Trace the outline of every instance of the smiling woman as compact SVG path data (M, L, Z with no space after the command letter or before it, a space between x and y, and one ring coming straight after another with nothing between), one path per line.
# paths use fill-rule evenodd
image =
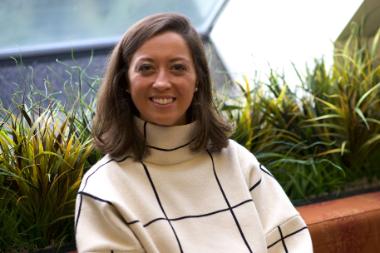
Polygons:
M134 54L131 61L128 73L128 78L131 86L128 89L131 94L132 99L139 112L140 118L146 121L160 125L183 125L190 121L186 116L186 112L192 101L194 92L196 91L196 76L194 64L190 51L185 41L179 34L172 32L165 32L154 37L146 41Z
M254 252L261 253L300 252L307 253L312 252L311 239L306 225L270 172L246 149L228 138L230 128L219 115L213 104L210 75L202 42L199 35L186 17L171 12L146 17L130 28L113 50L103 82L100 89L94 126L95 145L107 154L85 174L77 196L75 225L76 229L76 241L79 252L199 252Z
M217 114L213 104L210 74L202 41L194 27L190 26L187 19L171 19L163 15L158 15L155 19L142 20L130 28L113 50L98 97L97 113L94 122L93 130L95 138L95 143L104 153L108 153L114 156L123 156L126 151L130 151L140 160L146 151L144 138L134 122L135 115L143 118L149 115L150 120L156 119L150 123L173 125L181 121L185 122L199 121L199 127L195 128L194 140L191 144L192 151L206 147L212 150L219 150L227 145L226 133L231 129ZM154 91L154 95L161 94L167 87L176 96L174 103L166 107L153 102L151 94L140 94L148 88L150 93ZM175 39L173 42L161 39L165 34L170 36L165 39ZM152 45L151 40L162 43L158 45ZM156 122L160 117L168 122ZM138 65L141 59L144 63L143 66ZM197 91L194 95L196 81ZM162 78L166 79L163 86ZM190 89L190 94L184 93ZM173 54L172 49L178 50ZM148 57L150 66L146 61ZM178 62L182 63L180 68ZM182 88L178 87L186 85Z

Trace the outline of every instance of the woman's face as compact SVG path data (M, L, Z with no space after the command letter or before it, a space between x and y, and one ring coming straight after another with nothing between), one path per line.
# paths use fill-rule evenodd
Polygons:
M131 60L128 75L130 85L129 89L133 102L140 114L141 119L155 124L168 126L177 125L182 125L186 123L186 113L192 101L196 86L196 74L193 60L189 49L184 39L179 34L172 32L164 32L146 41L134 54Z

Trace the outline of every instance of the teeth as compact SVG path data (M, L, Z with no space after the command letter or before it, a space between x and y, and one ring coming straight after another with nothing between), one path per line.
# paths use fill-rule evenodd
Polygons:
M155 103L157 103L161 105L165 105L173 102L174 100L174 98L152 98L152 101Z

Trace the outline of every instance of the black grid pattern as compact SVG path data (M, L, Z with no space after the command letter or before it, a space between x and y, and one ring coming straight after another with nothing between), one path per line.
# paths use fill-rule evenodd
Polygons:
M234 209L254 201L250 198L243 201L233 206L232 207L220 181L215 166L213 156L208 150L207 152L211 160L213 173L216 181L227 207L226 208L213 211L207 213L190 215L172 218L168 217L148 168L145 163L141 161L141 164L149 181L155 197L163 215L163 217L156 218L144 224L143 227L147 227L156 222L161 221L166 221L170 226L178 245L179 252L184 252L180 239L180 236L175 229L172 222L187 219L191 219L204 217L217 214L223 212L230 212L236 226L246 247L248 252L253 252L248 242L237 217L234 211ZM121 162L129 158L128 156L120 160L110 159L102 164L91 173L85 180L83 188L78 193L80 197L79 209L77 215L75 227L77 226L80 216L83 196L89 197L93 199L110 205L113 207L113 203L109 201L85 192L86 187L89 179L91 177L101 168L111 162ZM280 239L279 239L267 247L268 249L281 242L284 248L285 252L289 252L286 245L286 239L307 228L305 227L284 236L280 226L276 227L280 235ZM261 178L249 188L250 192L254 191L262 182L262 178ZM141 222L140 220L127 221L123 220L124 224L128 226ZM260 170L268 176L273 177L273 175L260 164ZM163 150L169 152L172 150Z
M183 252L182 246L179 239L176 231L173 226L171 221L169 220L164 208L162 204L158 193L151 177L147 167L143 162L141 162L143 166L150 183L153 190L156 198L161 210L165 217L165 220L167 220L172 230L176 240L178 244L179 249L181 253Z
M253 252L248 243L243 231L242 230L238 220L235 214L233 209L232 209L229 201L225 193L217 174L215 169L214 160L212 155L208 150L207 152L209 155L212 162L212 166L215 178L217 182L221 192L228 207L229 211L230 211L232 216L244 242L247 247L248 251L252 253Z
M277 240L271 244L267 247L268 249L272 247L281 242L283 246L285 252L288 253L288 250L286 244L286 239L308 228L305 226L284 236L282 230L280 226L277 226L278 231L280 236L280 239Z
M89 175L86 179L83 187L81 191L80 189L78 193L79 195L79 204L78 211L77 215L75 219L75 231L76 233L77 226L80 216L82 207L83 197L82 197L85 193L84 191L87 185L89 178L95 174L99 169L103 167L109 163L114 161L117 162L122 162L129 158L130 158L130 156L126 156L120 160L113 159L109 159L109 160L102 164ZM85 194L89 197L96 197L93 199L100 201L110 204L112 204L110 201L104 200L90 194Z
M282 231L280 227L281 226L277 226L281 239L282 244L284 249L286 253L288 253L288 251L285 241Z
M145 227L147 227L155 222L163 220L163 221L167 220L168 221L177 221L186 219L199 218L205 217L220 213L228 211L230 211L230 208L224 208L226 209L221 209L203 214L191 215L182 216L174 218L166 218L162 217L154 219L150 221L143 225ZM231 209L234 209L243 205L250 202L254 202L253 201L252 199L248 199L231 207Z
M89 197L98 201L103 202L110 205L111 206L116 210L117 210L114 206L112 202L98 197L88 193L87 192L79 191L78 193L81 197L84 196ZM138 220L134 220L129 222L125 220L124 220L122 215L118 215L120 216L124 224L126 224L128 226L133 224L139 222Z

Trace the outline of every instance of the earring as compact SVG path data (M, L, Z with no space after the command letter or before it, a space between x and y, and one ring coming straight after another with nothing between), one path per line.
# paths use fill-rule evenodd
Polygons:
M198 87L195 87L195 92L199 91L198 90Z

